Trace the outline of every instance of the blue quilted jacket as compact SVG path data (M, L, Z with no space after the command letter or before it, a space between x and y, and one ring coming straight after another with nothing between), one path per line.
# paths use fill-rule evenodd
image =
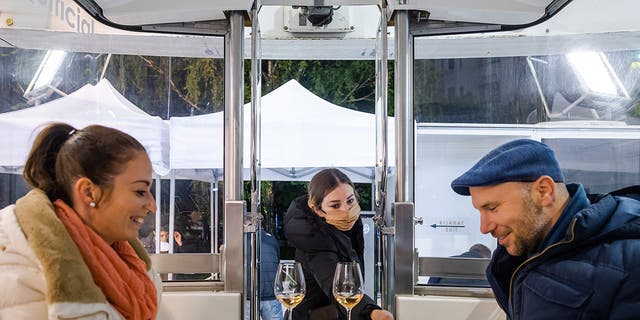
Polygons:
M510 256L504 247L498 246L487 269L487 276L499 304L510 319L640 319L640 201L624 197L607 196L592 205L588 200L582 185L567 185L572 198L559 219L536 252L532 255L516 257Z

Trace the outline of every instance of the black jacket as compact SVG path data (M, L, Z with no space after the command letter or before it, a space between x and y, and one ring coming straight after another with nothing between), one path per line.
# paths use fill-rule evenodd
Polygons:
M363 225L360 218L350 231L343 232L326 223L324 219L316 215L307 205L308 196L302 196L295 199L291 204L284 218L284 233L287 240L296 248L295 260L301 263L305 275L306 293L304 300L293 311L293 320L309 320L309 312L328 305L333 305L339 313L341 319L346 319L346 310L335 301L332 294L332 285L335 269L338 262L355 261L360 263L361 270L364 276L364 265L362 264L364 251ZM371 298L365 295L361 302L352 309L352 319L370 319L371 310L380 309Z
M498 246L487 269L488 280L492 287L497 301L509 319L517 320L526 319L640 319L640 272L640 202L627 197L616 197L609 195L592 204L587 198L582 185L567 184L571 199L561 215L533 255L512 257L503 246Z

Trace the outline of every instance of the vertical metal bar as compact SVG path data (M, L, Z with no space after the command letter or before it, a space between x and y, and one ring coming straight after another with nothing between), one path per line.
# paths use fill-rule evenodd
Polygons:
M409 11L397 11L395 18L395 111L396 124L395 129L397 178L396 202L414 202L414 126L413 103L413 38L410 33L409 18ZM410 267L411 271L406 272L406 266L399 266L399 263L405 263L413 260L413 253L408 258L398 254L407 252L406 248L402 249L401 246L407 245L406 241L400 241L396 233L396 238L394 238L394 294L413 294L413 262ZM395 221L395 231L414 227L412 219L405 219L401 221ZM410 223L408 226L400 226L399 223ZM394 221L396 217L394 212ZM414 252L412 247L410 251Z
M243 177L242 173L243 157L243 49L243 28L244 20L243 13L239 11L231 11L229 14L229 31L225 37L225 99L224 122L224 176L225 200L243 200Z
M166 88L167 92L167 114L166 119L170 119L171 117L171 82L172 58L168 56L168 67L166 80L167 82Z
M244 17L242 11L230 11L228 14L229 30L225 36L225 99L224 122L224 179L225 209L224 230L225 256L224 267L225 291L244 293L244 270L243 263L244 253L243 220L244 211L230 210L231 206L237 209L237 203L243 203L243 178L242 174L243 140L243 59ZM244 319L244 308L241 308L240 313ZM244 294L241 294L243 303L245 298Z
M409 31L409 11L396 11L395 38L396 55L395 66L395 104L396 136L395 136L397 152L397 175L398 179L396 195L396 201L401 202L413 202L414 198L414 174L413 170L414 166L414 127L413 104L413 39Z
M388 89L388 58L387 11L386 4L379 7L381 13L378 33L376 39L376 152L375 191L374 195L376 215L374 219L380 230L380 242L376 246L380 249L381 266L382 270L380 282L381 286L381 303L383 308L391 310L393 298L391 293L393 292L393 271L392 267L393 247L388 245L389 240L393 241L393 234L389 227L393 225L393 220L387 212L387 188L388 154L387 136L388 132L388 119L387 115L388 109L387 97Z
M169 253L174 253L174 245L173 236L175 228L174 226L175 222L175 172L173 169L170 174L170 193L169 224L168 235L169 249Z
M156 183L155 188L155 193L156 197L155 198L157 211L155 213L155 240L154 238L155 246L155 253L158 254L160 253L160 240L161 218L161 197L162 193L161 188L162 180L159 174L155 174L155 179Z
M260 5L260 1L256 1L251 12L252 17L251 50L251 157L251 212L255 215L260 215L261 190L260 186L261 126L261 59L260 55L261 51L259 15ZM259 223L260 219L254 219L252 222L257 224L254 228L251 234L250 293L250 319L255 320L259 320L260 316L260 256L260 227Z
M213 200L215 211L214 209L215 214L214 217L213 226L215 226L215 228L213 232L213 244L212 244L214 248L213 252L216 253L220 253L219 248L219 231L218 233L219 227L219 206L218 202L219 186L219 182L217 172L214 179L215 187L214 202Z
M218 213L217 206L217 177L213 177L214 180L210 182L210 197L209 201L210 207L210 217L209 221L210 229L210 253L217 253L217 222L218 218L217 217Z

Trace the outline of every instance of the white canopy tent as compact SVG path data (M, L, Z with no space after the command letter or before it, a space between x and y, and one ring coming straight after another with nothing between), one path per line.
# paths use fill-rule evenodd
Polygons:
M374 169L376 162L375 133L375 115L339 107L316 96L293 79L261 98L261 180L309 180L318 168L331 167L341 167L355 182L372 182L374 178ZM170 167L179 171L194 169L219 169L223 167L223 112L190 117L171 117L170 122ZM249 179L250 157L250 131L251 127L250 104L245 104L244 109L244 178ZM393 119L389 117L389 163L391 168L394 158Z
M165 175L169 173L168 158L168 125L160 117L150 116L125 98L112 86L108 80L104 79L93 85L86 85L71 94L44 104L26 109L0 114L0 135L4 137L0 141L0 171L7 173L20 173L23 167L36 134L45 124L53 122L65 122L77 128L81 128L93 124L98 124L118 129L128 133L137 139L145 146L152 162L155 173L159 175Z

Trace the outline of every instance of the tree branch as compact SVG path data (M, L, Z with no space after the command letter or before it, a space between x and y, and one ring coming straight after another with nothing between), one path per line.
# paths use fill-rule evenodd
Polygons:
M368 78L364 81L359 83L352 88L349 93L346 94L340 102L342 104L348 101L350 102L364 100L363 98L366 98L368 95L362 98L350 99L349 98L354 92L363 87L371 82L371 80L372 79Z
M200 111L201 109L198 105L194 103L187 99L187 97L182 93L179 90L175 84L170 78L169 81L172 90L184 101L190 106ZM160 74L164 76L166 76L166 72L155 64L152 60L148 59L143 56L139 56L146 64Z

